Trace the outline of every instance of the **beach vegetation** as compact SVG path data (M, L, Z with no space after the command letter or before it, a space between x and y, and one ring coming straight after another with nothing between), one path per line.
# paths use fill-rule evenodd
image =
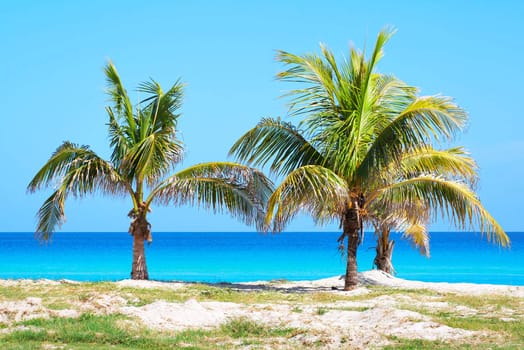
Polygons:
M304 312L303 311L302 308L301 308L298 306L294 306L291 310L291 312L300 313Z
M436 152L431 145L451 141L466 125L467 113L449 98L442 96L419 96L417 88L408 85L392 75L377 73L376 67L383 55L383 47L395 31L387 28L379 33L371 55L367 58L364 52L351 48L349 57L339 63L327 46L321 45L321 54L297 55L279 50L276 59L288 68L276 75L279 80L298 85L285 96L290 99L289 112L291 117L300 118L297 126L280 118L264 118L253 128L240 137L229 151L239 161L260 166L268 166L272 174L284 178L269 198L265 226L266 231L279 232L299 213L308 213L319 225L334 221L339 223L342 231L338 241L347 258L344 290L354 289L358 285L356 253L363 238L365 225L371 224L372 210L388 210L387 215L394 215L401 211L407 212L410 205L417 204L445 214L460 228L476 226L491 239L503 245L509 244L509 240L502 228L484 208L474 191L465 183L451 180L433 172L434 162L418 161L419 170L413 173L402 168L404 156L417 151L428 153Z
M280 336L278 337L286 336L295 332L295 329L291 328L271 328L265 325L250 319L243 317L231 319L227 322L220 326L220 330L224 333L234 338L261 337L271 337Z
M3 349L16 349L15 344L23 345L25 349L41 347L39 345L46 344L78 348L84 347L113 347L125 349L147 349L151 346L157 346L162 349L167 349L175 343L167 339L156 339L150 331L142 330L139 337L132 331L120 326L121 322L126 317L119 315L100 315L84 314L78 318L57 318L28 320L22 323L25 329L16 330L5 335L0 338L0 343Z
M147 267L144 244L152 241L151 226L147 217L153 205L196 205L218 212L225 211L249 225L254 224L261 227L265 213L265 204L272 189L272 183L258 170L234 162L215 162L196 164L173 174L174 167L182 161L185 150L177 129L183 95L184 84L179 80L166 91L154 80L143 82L138 87L138 91L144 98L133 105L114 65L109 62L105 68L108 92L112 105L107 107L109 141L112 152L109 160L103 159L88 146L80 145L67 141L60 145L29 183L27 191L32 192L51 186L54 190L38 211L36 237L46 241L65 221L65 200L70 197L83 197L95 193L118 197L127 196L132 201L132 207L128 214L130 221L129 232L133 238L131 279L149 279Z
M0 336L0 349L30 349L51 348L84 349L163 349L182 348L205 349L230 349L247 347L300 349L308 346L322 348L328 344L333 345L336 340L324 330L292 327L286 325L286 319L318 319L327 313L351 312L356 318L361 311L372 316L374 309L408 310L420 314L424 318L408 317L404 320L411 323L431 321L461 330L476 331L474 338L444 339L433 341L417 339L404 339L390 335L384 335L390 342L386 349L520 349L524 343L524 304L519 296L492 294L474 295L446 292L430 289L415 289L378 286L365 286L366 293L354 293L317 291L275 290L271 284L243 289L208 284L160 285L153 288L124 287L114 283L29 283L23 282L0 289L0 302L3 308L0 312L4 319ZM212 328L200 328L177 331L167 330L153 330L137 318L119 314L119 307L144 306L160 300L175 303L181 303L194 298L199 301L232 302L247 309L246 317L240 315ZM254 311L259 312L282 313L283 324L248 318ZM42 307L30 310L13 309L14 302L22 302L29 297L42 298ZM59 306L77 311L76 317L54 317L55 312L48 312L52 304ZM336 330L340 343L351 347L354 343L348 335ZM100 305L99 300L120 300L120 306L105 302ZM11 287L18 293L18 297L8 291Z
M323 307L318 307L316 310L316 314L320 316L324 315L325 314L329 311L327 308Z
M118 314L102 315L83 314L79 319L69 318L34 319L19 323L22 328L0 336L0 346L4 349L35 349L46 343L48 347L66 347L72 349L94 348L99 349L109 348L114 349L171 349L175 348L212 349L228 349L233 347L239 338L243 345L254 344L264 344L277 342L281 338L285 339L301 333L303 331L294 328L276 327L271 327L246 318L233 318L216 328L211 330L191 329L178 332L156 332L140 326L127 317Z

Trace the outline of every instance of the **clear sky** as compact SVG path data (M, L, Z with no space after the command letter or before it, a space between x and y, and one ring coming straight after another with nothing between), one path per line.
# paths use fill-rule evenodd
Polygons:
M199 162L226 160L228 150L235 140L265 116L287 116L286 100L279 98L286 87L273 77L283 67L273 59L277 48L299 54L319 51L319 42L325 43L342 59L352 42L359 48L372 47L378 31L388 24L399 30L387 45L379 69L420 88L422 94L440 94L450 96L470 113L470 126L454 143L468 148L481 166L479 196L484 205L507 231L523 231L524 166L523 67L524 60L523 35L524 2L520 1L274 1L40 1L3 1L0 7L0 95L2 99L0 138L0 189L4 199L0 203L1 231L33 231L36 224L35 213L50 191L26 195L26 185L60 143L66 140L89 145L102 156L109 156L105 107L107 103L103 67L109 58L114 62L132 98L136 100L135 86L151 76L166 88L180 77L187 85L179 128L188 151L182 167ZM79 200L71 199L66 202L67 221L62 231L126 231L129 223L126 215L131 206L128 200L98 197ZM154 208L150 219L154 231L245 231L254 230L225 215L210 215L202 209L184 208ZM318 230L309 218L299 218L287 230ZM433 226L433 230L451 230L445 222ZM322 229L335 231L339 225L333 224Z

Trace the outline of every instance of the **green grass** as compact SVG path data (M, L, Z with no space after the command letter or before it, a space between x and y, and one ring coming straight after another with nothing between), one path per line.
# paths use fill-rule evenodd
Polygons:
M28 328L24 330L19 330L0 336L0 349L18 349L21 343L28 349L37 348L35 344L47 344L66 345L70 348L94 347L101 348L112 346L110 348L149 349L153 347L160 349L169 349L176 343L168 338L160 338L153 336L153 333L145 330L138 330L128 329L118 324L127 319L123 316L117 315L100 316L89 314L83 314L79 319L68 318L34 319L19 324Z
M446 296L446 300L451 303L458 305L462 305L481 310L491 312L503 309L503 308L516 309L514 310L522 309L524 305L524 300L521 298L512 297L508 296L494 295L485 295L481 297L477 296L467 295L450 294Z
M446 310L434 310L423 305L417 306L402 304L404 309L415 311L431 317L433 321L446 325L450 327L480 332L479 336L473 337L470 341L466 340L462 342L458 341L453 343L434 341L395 339L396 344L384 349L524 349L524 318L522 314L523 301L519 298L496 295L475 296L450 293L441 296L434 301L446 302L451 306ZM475 315L467 316L458 314L454 311L457 306L465 306L477 310ZM510 321L501 319L499 314L503 309L515 310L514 314L509 316L514 319Z
M297 313L301 313L303 312L302 308L299 307L299 306L295 306L290 310L293 312Z
M297 330L292 328L271 328L267 326L249 319L243 317L239 318L235 318L220 326L222 333L233 338L239 338L256 337L260 338L275 337L285 337L296 334Z
M232 319L214 330L188 330L175 333L150 331L122 315L108 315L104 316L85 314L77 319L65 318L35 319L19 323L19 327L25 325L26 329L14 331L0 336L0 349L42 349L46 346L64 347L70 349L153 349L157 350L182 348L187 349L229 349L233 347L236 339L241 339L243 344L274 344L275 339L292 337L302 331L292 328L270 327L245 318Z
M392 339L395 341L395 345L390 345L383 347L383 350L521 350L523 347L522 343L516 344L506 343L502 345L487 342L485 343L480 343L476 342L472 344L466 343L456 343L437 341L418 340L398 339Z
M318 309L317 307L316 314L321 316L322 315L326 314L329 310L328 309L323 307L319 307Z
M471 316L467 317L462 317L456 316L451 313L437 313L435 318L437 321L454 328L460 328L475 331L485 331L487 330L504 336L504 340L507 346L511 346L513 344L521 349L524 347L524 323L522 319L513 321L503 321L498 318L492 317Z

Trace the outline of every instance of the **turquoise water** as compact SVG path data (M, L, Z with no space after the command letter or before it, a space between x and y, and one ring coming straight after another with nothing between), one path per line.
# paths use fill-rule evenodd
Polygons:
M219 233L208 232L204 233L154 233L154 243L146 247L147 262L151 279L218 282L223 281L231 282L279 279L298 280L330 277L344 273L345 263L337 248L338 233L300 232L263 235L256 233ZM51 244L41 244L34 239L32 233L0 233L0 278L38 278L86 280L90 281L126 279L130 276L132 238L126 233L56 233ZM477 233L436 233L431 234L431 259L425 258L397 235L392 236L396 241L393 261L398 277L416 280L524 285L524 233L509 233L512 243L511 249L503 249L489 243ZM358 252L358 263L359 271L371 269L374 256L374 234L368 233Z

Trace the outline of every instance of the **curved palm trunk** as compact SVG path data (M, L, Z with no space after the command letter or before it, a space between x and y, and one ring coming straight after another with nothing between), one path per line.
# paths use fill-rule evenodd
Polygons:
M378 238L377 242L376 251L376 255L374 261L374 265L380 270L390 274L394 271L392 263L392 255L395 242L393 240L389 240L389 236L390 232L389 228L383 228Z
M137 213L131 223L129 231L133 237L133 256L131 276L132 279L141 280L145 280L149 279L147 268L144 244L145 240L151 241L151 236L150 225L146 218L146 211L144 208L140 208L138 213Z
M359 216L357 208L351 208L346 211L342 222L343 232L343 236L347 237L348 240L347 245L347 259L345 279L344 290L351 290L357 287L358 283L357 264L357 249L359 244L360 236L359 237L360 223Z

